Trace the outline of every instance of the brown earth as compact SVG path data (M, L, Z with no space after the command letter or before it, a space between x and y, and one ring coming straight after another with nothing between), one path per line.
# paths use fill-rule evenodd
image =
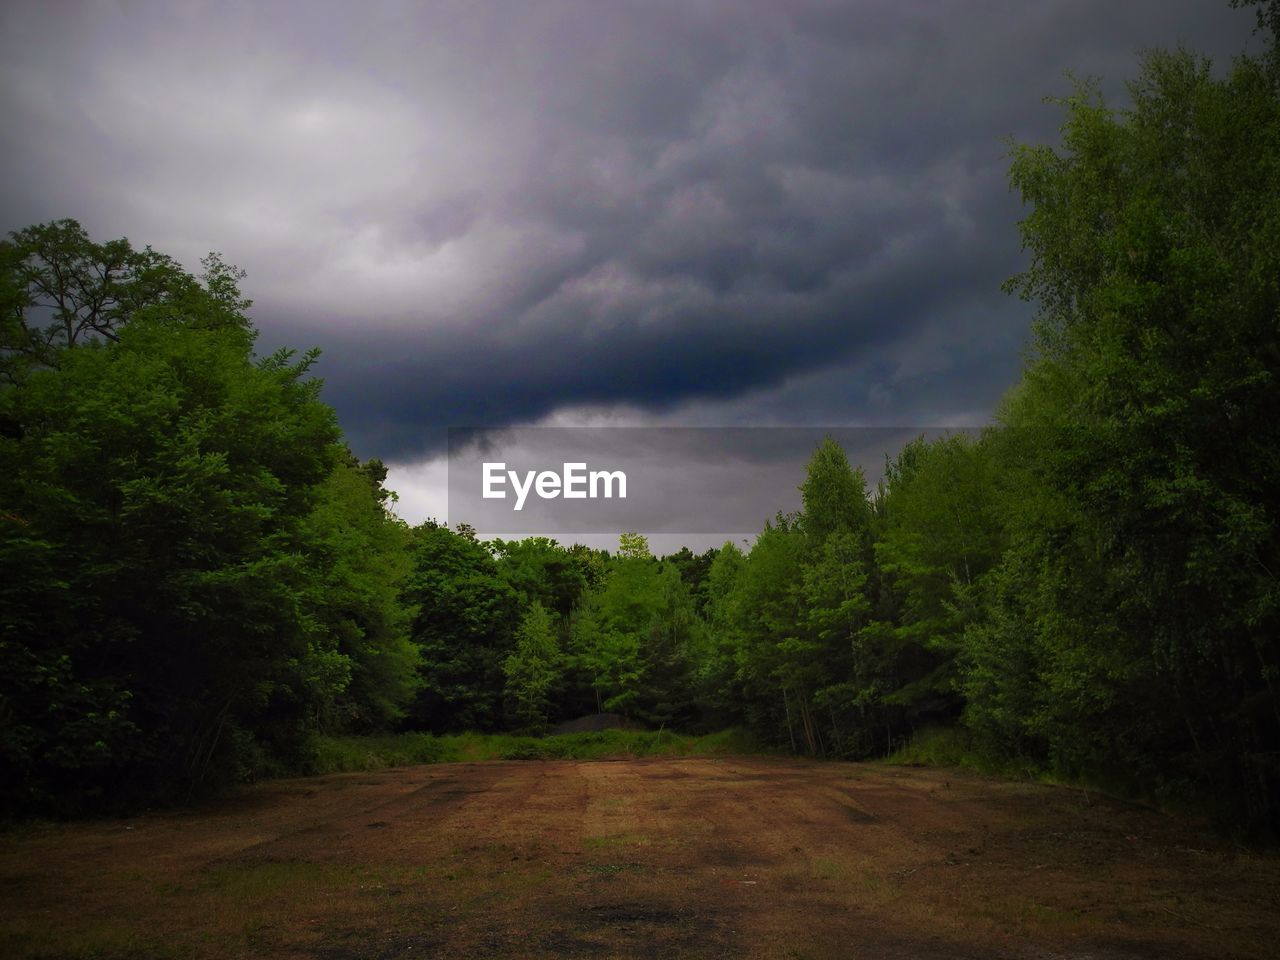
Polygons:
M1271 958L1280 939L1280 854L1240 849L1191 824L1079 791L939 770L757 758L451 764L266 783L212 806L121 821L30 827L0 837L0 957L227 958L603 957L917 958Z

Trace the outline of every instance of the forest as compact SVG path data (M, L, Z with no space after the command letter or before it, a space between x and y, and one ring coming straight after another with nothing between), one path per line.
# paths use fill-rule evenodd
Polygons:
M906 444L871 482L832 441L816 449L799 484L803 509L768 519L752 544L654 557L643 535L623 532L613 552L539 539L481 541L466 523L408 525L396 517L383 463L354 456L321 392L319 352L258 354L241 271L211 254L198 276L152 248L95 239L71 219L15 230L0 248L0 803L9 815L82 814L184 800L246 780L302 769L317 737L409 731L546 731L559 721L605 710L649 727L694 733L740 726L771 748L823 758L872 759L913 750L923 758L1080 783L1206 815L1232 830L1273 837L1280 824L1280 178L1280 16L1270 4L1271 49L1218 70L1187 51L1145 54L1126 109L1110 107L1088 80L1062 101L1061 144L1011 146L1009 182L1026 206L1019 228L1028 266L1006 286L1036 307L1023 373L983 431Z

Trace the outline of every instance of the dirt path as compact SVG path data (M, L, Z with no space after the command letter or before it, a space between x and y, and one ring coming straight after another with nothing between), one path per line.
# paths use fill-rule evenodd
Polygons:
M197 958L634 957L923 958L1269 958L1280 935L1280 855L1245 852L1176 820L1074 791L945 771L751 758L604 762L525 762L443 765L270 783L197 811L66 827L36 827L0 838L0 957Z

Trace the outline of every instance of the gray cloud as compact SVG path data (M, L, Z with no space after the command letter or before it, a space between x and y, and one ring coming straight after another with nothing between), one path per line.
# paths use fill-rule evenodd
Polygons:
M424 4L8 4L0 18L0 105L8 175L0 186L0 213L6 228L71 215L100 237L127 235L192 263L211 248L246 267L264 344L321 345L326 389L359 453L407 461L432 449L443 426L531 422L567 411L622 408L651 419L946 422L982 414L1014 377L1029 310L1004 298L997 285L1020 265L1002 138L1051 140L1059 115L1039 97L1067 91L1064 70L1101 74L1114 97L1136 69L1135 50L1185 41L1223 60L1246 43L1252 19L1217 2L799 2L469 2Z

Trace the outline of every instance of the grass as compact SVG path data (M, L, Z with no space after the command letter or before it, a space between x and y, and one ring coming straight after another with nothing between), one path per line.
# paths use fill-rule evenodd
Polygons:
M906 744L887 758L885 762L895 765L960 766L981 769L987 761L973 746L965 730L953 727L924 728L916 732Z
M591 760L648 757L719 756L767 753L744 730L731 729L700 736L686 736L662 729L658 732L619 730L537 737L502 734L466 734L438 736L421 732L369 737L315 737L303 773L311 774L355 772L421 764L491 760L545 760L562 759Z
M914 734L907 744L884 760L886 764L907 766L920 765L938 767L961 767L989 774L1021 779L1047 780L1042 769L1030 761L1021 762L994 758L977 747L971 734L962 727L934 727L921 729Z
M1190 819L1212 823L1220 832L1232 833L1228 810L1213 798L1177 791L1178 785L1155 786L1130 779L1081 776L1077 773L1054 769L1029 759L996 758L977 747L973 736L962 727L935 727L918 730L904 747L885 759L886 764L904 766L958 767L1009 779L1034 782L1077 790L1086 799L1092 794L1136 804Z

